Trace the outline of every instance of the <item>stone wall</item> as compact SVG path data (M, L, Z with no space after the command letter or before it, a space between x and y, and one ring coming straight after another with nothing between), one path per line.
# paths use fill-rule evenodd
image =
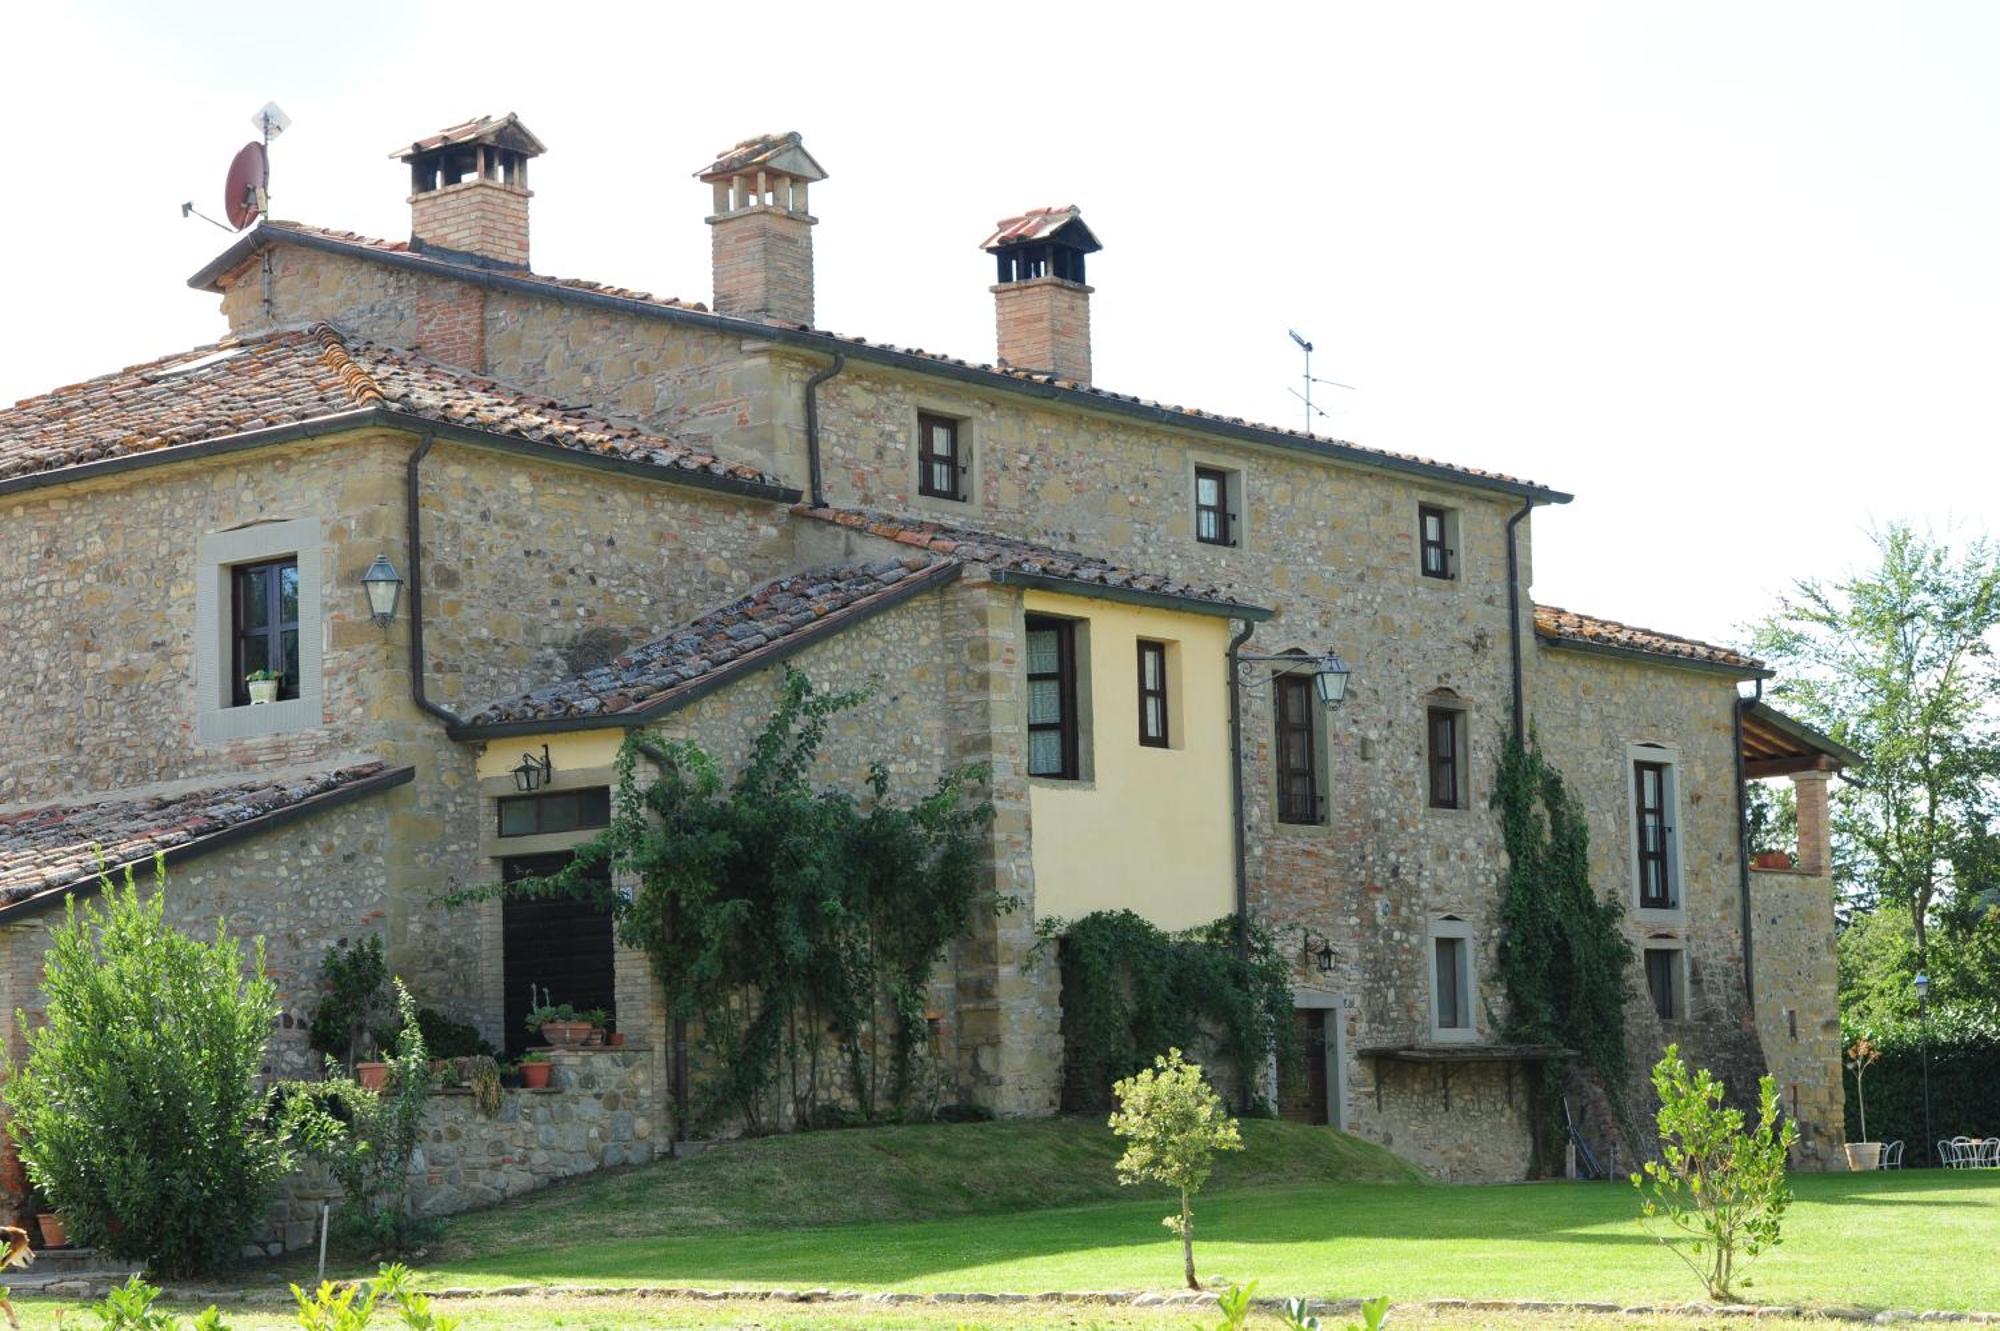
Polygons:
M1838 977L1835 951L1834 886L1830 878L1791 871L1752 871L1753 959L1758 1032L1771 1076L1776 1080L1782 1109L1799 1126L1800 1140L1794 1155L1794 1166L1818 1170L1844 1168L1844 1081L1838 1009Z
M1357 1112L1353 1128L1441 1179L1452 1182L1505 1182L1527 1177L1532 1164L1531 1119L1539 1070L1533 1066L1505 1061L1458 1064L1401 1062L1387 1059L1364 1059L1352 1098Z

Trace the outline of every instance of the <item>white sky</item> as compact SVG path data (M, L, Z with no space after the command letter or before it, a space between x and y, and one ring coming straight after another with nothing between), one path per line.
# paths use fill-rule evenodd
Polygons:
M9 401L218 336L216 302L183 284L228 238L178 212L182 199L219 212L223 172L259 105L275 98L296 122L273 150L274 214L386 237L407 236L406 177L387 149L469 115L517 110L551 149L535 166L535 268L708 300L707 190L689 175L722 147L756 132L798 128L831 177L815 190L819 323L836 330L981 359L993 356L989 259L974 248L995 218L1038 204L1078 202L1107 249L1092 259L1096 380L1105 387L1290 425L1300 423L1290 326L1316 339L1315 371L1360 390L1321 389L1337 437L1531 477L1578 495L1535 523L1538 599L1697 636L1727 637L1795 576L1839 572L1865 556L1866 526L1900 516L1971 531L1987 527L2000 472L1992 398L2000 354L1999 5L1801 3L1010 6L393 4L348 0L339 5L8 5L0 19L0 113L8 133L0 401Z

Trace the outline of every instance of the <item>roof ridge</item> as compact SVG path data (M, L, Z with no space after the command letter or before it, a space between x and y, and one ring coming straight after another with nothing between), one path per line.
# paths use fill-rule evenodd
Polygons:
M321 361L341 379L344 388L359 406L385 405L390 399L374 376L352 357L343 334L331 324L319 321L309 331L309 335L319 344Z

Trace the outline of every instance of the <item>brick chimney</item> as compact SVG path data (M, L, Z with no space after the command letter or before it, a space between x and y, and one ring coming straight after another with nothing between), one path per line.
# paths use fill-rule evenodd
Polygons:
M1089 301L1093 288L1085 284L1085 256L1102 248L1074 205L1037 209L1001 221L981 247L997 257L998 281L991 289L995 296L998 358L1002 366L1051 374L1058 379L1087 385L1091 380Z
M712 230L714 310L719 314L809 326L814 322L814 285L811 231L817 220L808 212L808 184L825 179L827 174L803 147L799 133L745 139L696 174L713 189L713 213L706 219Z
M449 128L391 152L391 156L409 164L411 171L412 247L428 255L482 267L525 269L529 266L529 202L532 196L527 184L527 161L546 149L512 112L501 118L481 117Z

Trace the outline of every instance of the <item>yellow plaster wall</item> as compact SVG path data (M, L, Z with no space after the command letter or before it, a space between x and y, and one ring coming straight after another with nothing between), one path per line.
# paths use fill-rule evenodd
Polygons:
M1234 910L1234 894L1229 803L1226 654L1230 623L1219 618L1032 591L1024 593L1025 610L1087 621L1087 680L1079 680L1079 702L1090 715L1083 782L1032 780L1030 796L1036 916L1073 918L1102 909L1129 908L1162 928L1177 929L1211 921ZM1169 749L1149 748L1138 743L1137 643L1141 638L1169 643Z
M600 730L555 732L550 734L515 737L487 742L478 757L476 771L479 779L507 776L518 766L524 753L539 757L544 743L548 746L551 765L554 773L612 767L627 732L624 728L614 728Z

